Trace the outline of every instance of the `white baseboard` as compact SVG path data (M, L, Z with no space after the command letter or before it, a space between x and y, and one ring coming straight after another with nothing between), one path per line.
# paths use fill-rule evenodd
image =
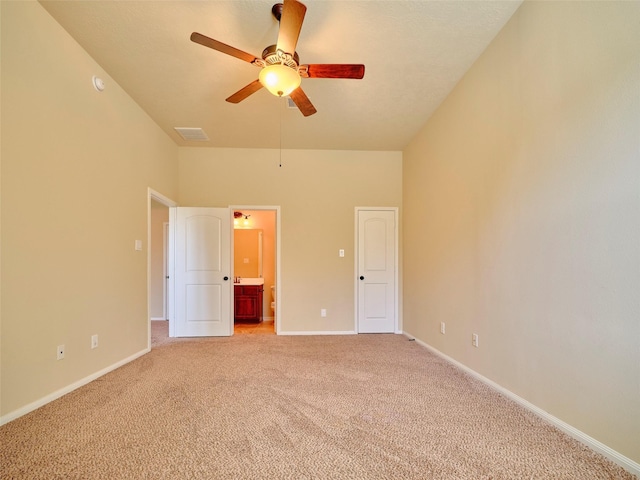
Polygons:
M161 317L151 317L150 320L153 321L165 321L168 319Z
M639 464L556 417L496 383L463 364L436 349L405 331L404 335L443 359L459 368L490 387L506 396L528 410L552 424L570 436L584 444L593 450L599 453L636 476L640 477L640 464Z
M354 330L348 331L303 331L279 332L279 335L355 335L359 333ZM395 334L402 334L405 332L399 331L395 332L388 332Z
M290 336L297 335L353 335L358 332L352 331L281 331L277 334L282 335L292 335Z
M118 362L88 376L41 398L18 409L6 414L0 418L0 425L4 425L53 401L63 396L120 367L128 363L149 352L150 348L146 348Z

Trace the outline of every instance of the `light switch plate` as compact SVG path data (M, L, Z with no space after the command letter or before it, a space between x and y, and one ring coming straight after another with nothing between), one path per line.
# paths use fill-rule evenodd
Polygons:
M135 250L137 251L141 251L142 249L142 240L135 240Z

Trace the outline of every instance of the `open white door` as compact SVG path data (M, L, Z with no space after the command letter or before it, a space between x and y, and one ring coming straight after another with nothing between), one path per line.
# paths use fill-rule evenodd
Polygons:
M231 295L233 283L231 279L231 235L230 212L229 208L177 207L176 216L175 243L175 335L179 337L210 336L228 336L232 334L233 321L231 307Z
M394 333L397 329L397 243L396 210L373 210L363 209L357 211L357 273L358 277L357 300L357 332L362 333Z

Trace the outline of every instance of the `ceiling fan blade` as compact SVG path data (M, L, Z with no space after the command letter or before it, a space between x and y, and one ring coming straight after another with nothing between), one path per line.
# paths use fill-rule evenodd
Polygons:
M335 78L358 79L362 79L364 75L365 66L360 64L311 64L301 66L301 76L311 78Z
M251 63L258 59L254 56L246 52L240 50L196 32L193 32L190 37L191 41L232 56L245 61Z
M262 85L259 80L256 80L246 86L226 99L227 102L234 103L238 103L245 99L252 94L256 92L262 88Z
M304 18L307 9L305 5L296 0L284 0L277 43L277 49L281 50L292 55L294 54Z
M290 94L290 97L304 116L306 117L315 114L317 111L307 96L304 92L300 86Z

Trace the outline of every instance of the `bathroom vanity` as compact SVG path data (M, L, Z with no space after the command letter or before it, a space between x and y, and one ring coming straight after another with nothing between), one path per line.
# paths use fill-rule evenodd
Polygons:
M247 323L252 322L259 323L263 321L263 299L264 279L240 279L238 283L234 283L234 321L240 323Z

